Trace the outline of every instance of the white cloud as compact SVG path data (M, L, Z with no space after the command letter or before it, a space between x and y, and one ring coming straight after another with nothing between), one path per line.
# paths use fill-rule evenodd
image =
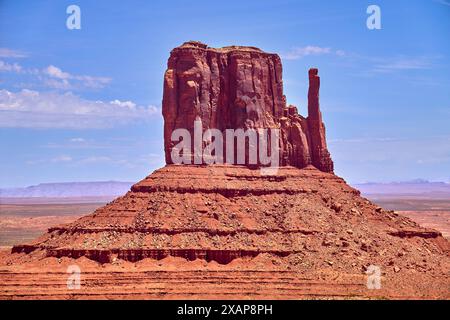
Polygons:
M101 89L110 83L112 79L107 77L98 77L87 75L78 75L63 71L61 68L51 65L41 70L34 68L23 68L20 64L16 63L11 64L0 60L0 72L11 72L24 75L32 76L41 82L44 86L56 89L65 90L72 90L85 88L96 89Z
M81 143L87 141L83 138L72 138L71 137L70 142Z
M85 87L95 89L102 88L104 87L111 82L111 78L105 77L95 77L89 76L83 75L85 76L74 76L74 79L80 81L81 85Z
M52 128L71 128L75 129L94 128L104 128L136 122L148 121L152 115L158 114L158 109L153 106L140 106L130 101L123 101L115 100L110 102L86 100L72 93L61 94L52 92L41 92L24 89L18 92L12 92L2 89L0 93L0 127Z
M116 99L116 100L111 101L112 104L122 107L126 107L127 108L132 109L136 107L136 104L130 101L126 101L122 102Z
M96 77L85 75L74 75L66 72L55 66L51 65L43 70L43 74L44 74L50 77L50 79L46 79L45 83L49 86L54 88L61 89L70 89L78 86L96 89L102 88L111 82L111 78L103 77Z
M23 58L28 56L25 53L7 48L0 48L0 57L3 58Z
M68 79L70 78L70 74L66 72L64 72L59 68L52 65L49 66L43 70L43 72L51 77L61 79Z
M289 52L285 54L282 55L283 58L287 60L295 60L300 59L306 56L328 54L332 52L330 48L328 47L322 47L307 45L309 46L302 47L298 47L294 48Z
M47 79L43 79L43 82L44 86L55 89L66 90L74 89L74 87L70 84L68 80L65 79L61 80L55 79L51 79L45 78Z
M0 72L10 72L21 73L23 69L22 68L19 64L15 63L11 64L0 60Z

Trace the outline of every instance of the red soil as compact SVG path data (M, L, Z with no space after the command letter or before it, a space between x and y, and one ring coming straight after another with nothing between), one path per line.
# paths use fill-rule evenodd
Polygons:
M135 185L129 193L69 225L51 228L47 234L29 244L14 247L14 254L1 257L1 297L6 298L68 298L162 298L337 298L449 298L449 242L437 231L423 228L407 218L375 206L337 176L311 168L301 169L290 167L281 168L277 176L261 176L259 171L237 166L166 166ZM78 264L82 271L82 290L72 291L65 288L66 270L69 264ZM380 266L382 273L382 290L367 290L365 270L370 265Z

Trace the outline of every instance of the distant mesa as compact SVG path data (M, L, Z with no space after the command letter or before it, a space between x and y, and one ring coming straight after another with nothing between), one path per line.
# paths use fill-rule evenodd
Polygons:
M374 182L355 184L352 185L359 189L364 194L368 196L375 195L380 195L396 197L397 196L418 196L446 199L450 199L450 184L443 182L432 182L421 179L416 179L416 180L396 182L380 183Z
M0 189L0 198L51 198L68 197L66 198L75 197L107 197L118 196L127 192L133 183L129 182L109 181L100 181L94 182L71 182L49 183L43 183L32 186L20 188L4 188Z

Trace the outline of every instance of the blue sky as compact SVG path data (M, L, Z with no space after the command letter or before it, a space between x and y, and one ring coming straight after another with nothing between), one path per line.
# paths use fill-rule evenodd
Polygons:
M213 47L229 45L253 45L269 52L279 53L283 59L285 93L289 103L297 105L301 114L306 115L307 71L312 66L318 67L321 78L321 105L327 130L328 143L335 163L336 173L352 183L370 181L396 181L423 178L431 180L450 181L450 0L344 1L233 1L222 2L206 1L44 1L0 0L0 169L0 187L24 186L45 182L109 180L138 181L164 164L163 156L161 107L163 76L170 50L188 40L199 40ZM76 3L81 9L81 30L66 29L66 7ZM369 30L366 26L367 6L376 3L381 9L381 30Z

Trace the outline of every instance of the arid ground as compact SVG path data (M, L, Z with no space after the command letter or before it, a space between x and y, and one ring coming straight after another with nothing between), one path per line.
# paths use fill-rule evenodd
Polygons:
M7 248L19 243L27 242L39 236L52 226L71 222L82 216L91 212L106 203L106 198L11 198L0 200L0 247Z
M450 199L432 199L424 197L400 196L388 196L385 195L381 196L371 196L370 200L376 203L385 209L394 210L399 213L410 218L424 227L431 228L440 231L445 238L450 239Z

